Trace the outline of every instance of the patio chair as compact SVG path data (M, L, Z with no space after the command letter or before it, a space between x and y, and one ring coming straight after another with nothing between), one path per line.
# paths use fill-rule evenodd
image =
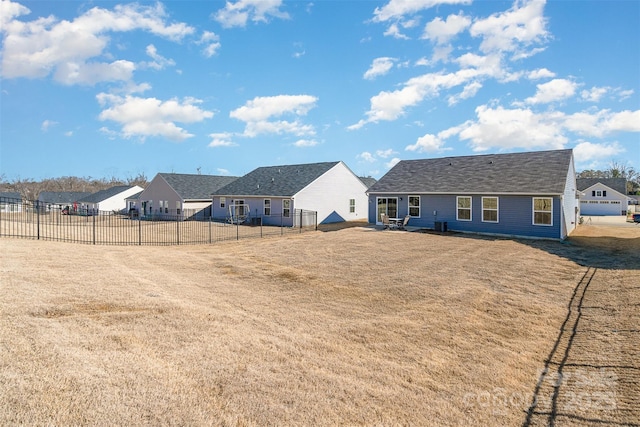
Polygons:
M384 229L391 229L393 225L390 223L389 218L385 213L381 213L380 215L382 223Z
M402 230L406 230L406 228L405 228L408 223L411 216L410 215L406 215L402 221L402 223L398 225L398 229Z

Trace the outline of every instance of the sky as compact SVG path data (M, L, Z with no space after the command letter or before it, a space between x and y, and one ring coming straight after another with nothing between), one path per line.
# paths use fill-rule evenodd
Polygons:
M577 171L608 168L612 162L640 170L640 0L487 1L455 0L390 0L386 1L180 0L149 2L85 1L1 1L0 7L0 97L0 177L6 180L41 179L69 176L127 179L143 174L149 179L162 172L241 176L258 167L342 160L357 175L379 178L400 160L573 148Z

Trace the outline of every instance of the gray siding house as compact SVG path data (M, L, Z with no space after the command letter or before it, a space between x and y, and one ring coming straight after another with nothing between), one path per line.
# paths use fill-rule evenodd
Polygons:
M582 215L626 215L629 203L633 202L632 198L626 195L626 178L577 178L577 187L580 192L580 211Z
M40 206L40 209L44 209L48 211L53 210L61 210L67 207L71 210L79 212L86 209L79 200L92 194L89 192L75 192L71 191L53 192L45 192L40 193L38 197L38 202Z
M446 229L454 231L537 238L564 239L575 229L578 216L578 197L572 149L534 152L453 157L401 161L369 189L369 222L380 224L382 212L398 219L410 214L409 226L430 229Z
M130 198L126 200L130 205L141 217L159 219L186 219L194 217L209 218L211 214L211 193L234 181L237 177L229 176L165 173L158 173L137 198Z
M319 163L260 167L254 170L217 191L212 193L212 209L214 218L232 218L236 212L240 211L252 218L261 218L262 224L287 226L314 225L304 221L310 221L310 217L303 217L301 222L295 211L305 210L317 212L317 218L312 219L318 223L330 223L367 219L367 207L366 184L341 161Z

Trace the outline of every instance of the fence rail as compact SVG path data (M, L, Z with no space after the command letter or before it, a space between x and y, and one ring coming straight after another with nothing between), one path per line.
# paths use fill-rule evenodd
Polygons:
M280 218L276 216L262 217L254 217L242 223L225 218L216 218L201 216L195 216L187 218L183 215L171 217L166 215L161 218L134 217L121 212L71 213L45 209L40 203L0 198L0 237L7 237L59 241L98 245L170 245L211 244L216 242L300 233L317 229L317 215L316 211L297 210L291 214L295 217Z

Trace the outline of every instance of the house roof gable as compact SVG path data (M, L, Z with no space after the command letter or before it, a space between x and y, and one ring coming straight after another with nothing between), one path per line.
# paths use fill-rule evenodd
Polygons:
M229 196L259 196L292 197L335 166L341 162L323 162L319 163L260 167L239 178L235 181L224 187L212 193L212 195Z
M124 185L122 186L116 186L103 190L97 192L83 198L79 200L80 202L91 203L98 203L108 199L126 191L134 187L132 186Z
M563 194L572 158L572 149L562 150L452 157L401 161L370 188L368 193L388 193L401 192L405 193L488 194L492 193L535 194Z
M73 203L79 201L83 198L92 194L89 192L72 192L68 191L60 192L45 192L47 191L39 193L38 201L48 203L64 204L65 203Z
M599 183L616 191L621 194L626 195L626 182L627 182L625 178L578 178L576 181L578 190L583 191Z
M209 200L211 193L229 184L239 178L232 176L223 176L209 175L187 174L165 173L158 173L174 190L184 200Z

